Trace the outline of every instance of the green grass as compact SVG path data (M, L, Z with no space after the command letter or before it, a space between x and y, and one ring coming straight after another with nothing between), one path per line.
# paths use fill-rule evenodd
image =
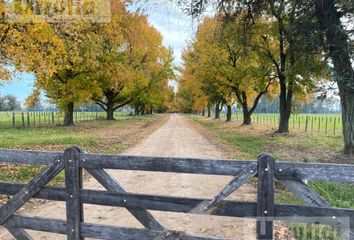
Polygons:
M21 128L31 126L31 127L48 126L53 126L62 124L65 115L61 112L0 112L0 129L7 128ZM74 122L79 122L100 119L105 119L107 113L103 112L74 112ZM120 118L125 116L128 114L116 112L114 114L116 118Z
M88 137L87 134L69 128L59 127L53 128L40 128L18 129L9 129L1 130L2 137L0 140L0 148L18 148L31 149L36 146L41 145L48 145L52 144L59 145L80 145L85 147L97 145L97 140Z
M313 134L328 135L337 135L341 136L342 132L341 114L292 114L289 123L289 127L291 131L298 132L304 132ZM279 122L279 114L272 114L258 113L252 115L252 123L262 125L272 128L276 128ZM239 113L236 113L232 115L234 120L241 121L243 115ZM222 117L226 119L225 114L222 114Z
M311 162L336 162L338 154L343 148L343 137L340 135L328 135L297 132L291 132L290 135L274 134L276 128L274 128L255 123L251 126L241 126L241 122L235 119L231 124L220 121L214 121L198 116L189 116L195 121L199 123L207 129L219 139L233 146L236 149L235 158L242 160L255 159L261 152L269 152L273 154L276 159L292 161ZM348 163L352 160L348 159Z

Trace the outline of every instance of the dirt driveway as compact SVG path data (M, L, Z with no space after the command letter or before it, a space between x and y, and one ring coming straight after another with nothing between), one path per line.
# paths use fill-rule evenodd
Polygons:
M183 157L218 159L223 158L223 153L194 128L192 124L183 115L173 114L165 124L149 136L133 147L123 152L124 155ZM124 186L127 191L136 193L178 196L211 198L219 192L232 178L228 177L181 174L111 170L110 173ZM151 211L158 221L168 229L182 231L190 233L215 236L233 239L255 239L253 222L234 218L202 216L187 214L164 213ZM141 224L131 216L127 210L118 208L87 205L85 209L85 222L107 224L117 226L143 228ZM65 219L65 203L51 202L36 202L36 208L20 212L24 215ZM227 199L250 200L255 198L255 190L251 185L246 185L233 194ZM49 239L53 240L66 239L65 236L30 231L34 239ZM94 179L90 178L83 184L86 189L102 189ZM0 229L0 240L14 239L4 229Z

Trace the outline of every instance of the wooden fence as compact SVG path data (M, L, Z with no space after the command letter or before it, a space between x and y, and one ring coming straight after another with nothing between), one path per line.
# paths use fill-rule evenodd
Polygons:
M8 150L0 150L0 162L21 164L46 165L43 171L26 185L7 183L0 183L0 194L13 196L7 203L0 208L0 222L16 239L27 240L32 238L25 230L34 230L67 235L68 240L77 240L86 238L109 239L163 239L206 240L221 239L208 236L197 236L182 232L169 231L150 214L150 210L207 215L211 215L257 219L257 239L273 239L273 221L285 218L289 221L309 223L311 218L325 217L333 220L324 223L338 227L342 218L350 219L350 225L347 230L339 229L353 239L354 221L354 209L340 209L329 206L319 195L306 185L304 180L327 181L333 181L354 184L354 165L316 164L276 162L272 156L267 154L260 155L257 161L210 160L144 157L136 157L112 155L100 155L83 153L76 146L68 149L63 153ZM233 176L233 180L212 199L189 198L136 194L127 192L118 181L112 178L104 169L113 169L197 174ZM136 229L85 223L84 218L83 204L90 204L125 208L140 222L147 228ZM66 221L62 220L22 216L15 213L31 198L35 198L66 202ZM258 178L258 197L257 202L247 202L224 200L232 193L252 178ZM283 205L275 204L274 196L275 186L275 179L279 181L307 205ZM83 189L82 172L83 168L108 190L100 191ZM63 170L65 171L65 187L47 187L47 183Z
M64 116L63 112L0 112L0 128L23 128L36 127L51 126L55 126L63 123ZM106 112L74 112L74 122L77 122L102 119L106 117ZM122 114L117 112L115 114L116 117Z
M289 127L290 131L301 132L305 133L318 134L330 136L337 135L342 135L342 118L340 114L292 114L289 120ZM254 113L252 116L252 123L255 124L263 125L268 127L277 128L280 120L279 114ZM236 120L242 121L243 117L242 114L236 113L233 118Z

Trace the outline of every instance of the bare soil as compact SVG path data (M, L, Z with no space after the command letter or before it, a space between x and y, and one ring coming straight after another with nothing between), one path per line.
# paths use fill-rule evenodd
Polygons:
M174 157L184 157L216 159L226 158L225 154L204 136L187 120L181 115L175 114L170 116L166 123L140 142L122 153L123 155ZM135 193L152 194L175 196L213 198L232 178L228 177L181 174L111 170L110 174L118 180L127 191ZM185 231L189 233L215 236L233 239L255 239L255 225L253 221L233 218L169 213L151 212L167 229ZM85 222L96 223L125 227L144 228L141 224L124 209L86 205L85 210ZM33 201L34 207L22 209L21 214L31 216L38 216L61 219L65 219L65 203L37 201ZM248 201L253 201L256 196L256 190L252 184L246 184L227 199L234 199ZM34 239L49 239L53 240L66 239L66 236L30 231ZM88 189L103 189L93 178L88 178L83 185ZM0 228L0 240L6 240L14 238L4 230Z

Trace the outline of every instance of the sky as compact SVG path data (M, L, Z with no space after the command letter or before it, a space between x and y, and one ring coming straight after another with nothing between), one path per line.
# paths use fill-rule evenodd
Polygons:
M175 61L174 62L177 66L181 66L182 63L181 58L181 54L183 50L187 45L189 41L193 38L195 30L197 26L195 22L192 18L186 15L171 1L160 1L160 4L145 4L141 9L148 17L149 21L163 36L163 44L167 47L171 47L174 52ZM31 93L34 80L33 74L21 74L14 78L11 83L4 83L2 87L0 85L0 95L13 94L21 101L25 100L27 96Z

